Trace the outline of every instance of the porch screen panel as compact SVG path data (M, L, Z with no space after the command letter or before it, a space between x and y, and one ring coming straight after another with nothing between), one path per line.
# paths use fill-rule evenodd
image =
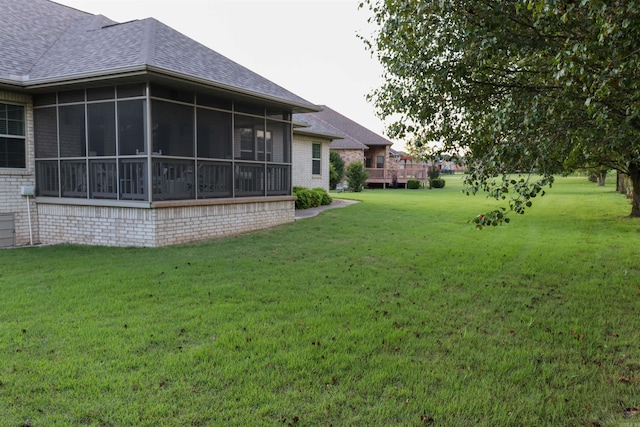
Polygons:
M176 200L193 199L195 196L194 179L194 168L195 162L186 160L154 159L152 172L153 194L153 200Z
M260 160L264 160L264 143L265 139L264 126L264 119L260 118L240 115L235 115L234 136L234 159L255 161Z
M264 165L248 164L236 164L235 171L235 194L240 197L251 196L259 196L264 195L265 171Z
M291 170L289 166L267 166L267 195L271 196L278 195L291 195Z
M90 197L92 198L109 199L117 199L117 168L116 160L89 160L89 167Z
M267 120L267 130L271 137L271 142L267 144L267 152L271 154L267 157L267 161L281 163L290 163L291 132L291 127L289 123L276 122Z
M82 160L73 160L69 161L60 161L60 177L62 197L83 198L87 198L87 178L86 161Z
M117 106L118 127L119 155L133 155L145 153L146 105L144 100L131 100L127 101L118 101Z
M232 117L230 113L223 112L198 108L197 113L197 135L198 157L202 158L219 159L231 159L232 153Z
M36 136L35 141L35 153L37 158L58 158L58 128L57 111L55 107L49 107L47 108L39 108L34 110L34 131Z
M60 157L82 157L86 156L85 114L84 104L79 105L67 105L59 107L59 114L58 121L59 131Z
M167 156L194 157L194 109L190 106L155 100L153 100L151 106L153 136L152 135L153 147L153 153Z
M88 104L87 107L88 125L89 145L89 157L102 156L116 156L116 135L115 112L115 102L104 103Z
M44 161L36 161L36 191L38 196L44 196L59 197L58 164L57 160L48 160Z
M230 163L220 162L211 162L199 161L197 178L198 188L197 198L200 199L210 198L231 197L233 189L233 169Z

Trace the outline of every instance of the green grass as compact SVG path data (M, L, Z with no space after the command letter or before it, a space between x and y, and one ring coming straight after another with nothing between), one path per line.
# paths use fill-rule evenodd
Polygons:
M362 426L619 426L640 420L624 418L624 408L640 406L640 264L640 221L626 218L630 204L610 186L601 189L582 178L563 178L525 214L506 226L476 231L466 220L494 205L492 200L461 195L459 177L449 177L443 190L375 190L333 196L360 199L363 203L326 211L317 217L273 229L197 245L156 249L127 249L61 246L0 251L0 425L5 426Z

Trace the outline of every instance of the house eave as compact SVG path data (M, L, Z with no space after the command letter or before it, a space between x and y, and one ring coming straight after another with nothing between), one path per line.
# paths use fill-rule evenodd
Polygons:
M293 133L296 134L314 137L320 137L332 140L335 140L344 139L344 137L334 134L327 133L317 132L311 130L307 130L303 128L294 128Z
M294 113L318 112L322 108L310 103L301 103L232 86L160 67L148 65L141 65L109 70L108 72L102 71L93 72L50 78L30 80L27 75L23 83L13 80L7 81L16 87L36 92L51 88L103 81L140 76L154 76L163 77L227 93L231 95L241 96L274 104L282 105L291 108ZM0 79L1 85L4 79Z

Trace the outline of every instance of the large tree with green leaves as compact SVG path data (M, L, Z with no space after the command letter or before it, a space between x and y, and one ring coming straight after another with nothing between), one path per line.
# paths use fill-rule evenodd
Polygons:
M581 167L603 167L617 170L629 176L634 187L631 216L640 218L640 2L633 0L501 0L364 0L360 7L368 7L379 30L364 41L384 66L385 83L371 95L382 117L400 117L388 129L393 138L410 138L422 151L429 145L435 154L455 153L465 158L469 171L466 182L469 194L484 190L497 199L508 201L509 205L481 215L474 220L479 227L508 222L508 212L523 213L534 197L544 194L544 187L553 183L553 174L570 172Z

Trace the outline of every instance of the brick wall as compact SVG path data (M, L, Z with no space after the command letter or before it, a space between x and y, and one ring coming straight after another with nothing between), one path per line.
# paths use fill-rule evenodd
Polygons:
M345 162L345 168L351 163L356 161L360 161L364 165L365 161L364 156L364 150L357 150L341 149L339 150L335 150Z
M329 189L329 147L331 140L300 135L294 133L292 148L292 182L294 186L301 186L309 188L321 187L328 191ZM312 175L312 143L321 143L321 175Z
M239 200L233 201L209 201L202 205L174 206L166 202L164 207L142 208L68 205L39 203L40 233L43 242L52 243L70 243L88 245L156 247L200 241L272 227L294 221L294 200L290 197L283 197L272 200L262 201Z
M32 101L31 96L4 91L0 91L0 103L9 103L25 105L26 135L26 169L14 169L0 168L0 214L13 214L15 226L15 242L16 246L28 245L30 241L29 228L29 219L26 198L20 195L21 186L35 186L35 172L33 133L33 116ZM36 206L33 198L29 198L33 239L34 243L39 242L38 229L38 222Z

